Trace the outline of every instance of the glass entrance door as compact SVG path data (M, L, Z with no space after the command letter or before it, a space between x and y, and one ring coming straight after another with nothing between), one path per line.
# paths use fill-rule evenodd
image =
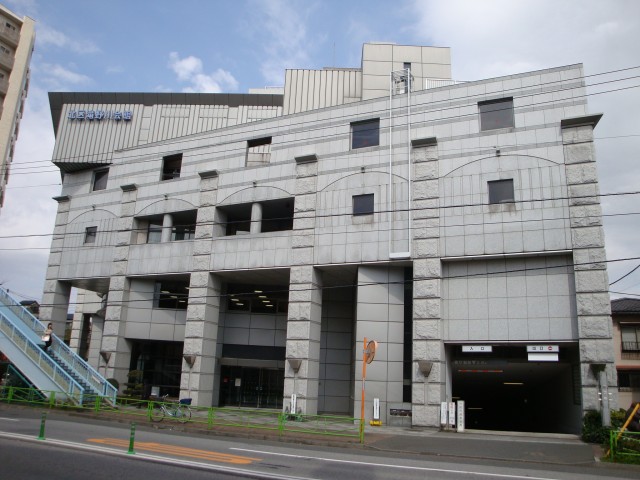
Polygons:
M282 399L284 387L284 369L275 369L248 367L223 366L221 373L220 406L232 406L252 408L269 408L278 409L282 407Z

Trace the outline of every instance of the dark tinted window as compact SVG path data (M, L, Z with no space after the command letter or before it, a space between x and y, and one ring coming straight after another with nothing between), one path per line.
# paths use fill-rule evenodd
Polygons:
M96 243L97 229L96 225L91 227L87 227L85 231L85 234L84 243Z
M480 115L481 131L504 128L514 127L514 121L513 98L508 98L506 99L501 99L478 103Z
M353 215L365 215L374 213L374 194L365 194L363 195L359 195L353 196Z
M171 180L180 177L182 158L182 153L163 157L163 161L162 174L161 180Z
M351 124L351 148L354 149L379 145L379 119L364 121Z
M505 180L489 181L488 183L489 197L489 203L492 204L514 202L514 192L513 179L509 179Z
M96 191L106 189L108 177L108 170L99 170L94 172L93 187L93 191Z

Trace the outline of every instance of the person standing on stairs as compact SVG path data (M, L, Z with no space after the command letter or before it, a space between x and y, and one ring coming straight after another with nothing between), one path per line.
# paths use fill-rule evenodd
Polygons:
M49 323L42 337L42 339L44 342L44 351L47 352L49 348L52 344L53 326L52 323Z

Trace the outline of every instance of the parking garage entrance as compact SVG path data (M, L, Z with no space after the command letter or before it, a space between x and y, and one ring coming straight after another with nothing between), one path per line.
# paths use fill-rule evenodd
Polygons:
M534 361L527 351L527 345L505 346L491 346L480 353L458 345L448 345L452 384L452 399L465 401L466 428L473 429L553 433L579 433L581 426L581 386L577 345L560 345L556 361Z
M274 368L263 368L222 365L221 372L220 406L228 406L254 408L262 408L281 409L283 404L284 378L284 369Z

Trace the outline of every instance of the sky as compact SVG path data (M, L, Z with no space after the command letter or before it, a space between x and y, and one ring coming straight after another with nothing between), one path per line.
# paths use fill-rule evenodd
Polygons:
M403 0L214 0L0 0L5 6L20 16L29 16L36 21L36 44L31 65L31 82L4 205L0 213L0 284L18 298L41 300L57 206L53 198L61 193L60 174L50 161L55 142L48 100L49 91L136 92L209 92L246 93L251 88L283 85L285 68L360 67L362 44L378 40L401 44L451 47L453 79L476 80L578 63L584 63L590 112L605 114L594 131L604 219L609 276L612 298L626 296L640 298L640 269L631 271L640 264L640 195L631 193L640 189L640 0Z

